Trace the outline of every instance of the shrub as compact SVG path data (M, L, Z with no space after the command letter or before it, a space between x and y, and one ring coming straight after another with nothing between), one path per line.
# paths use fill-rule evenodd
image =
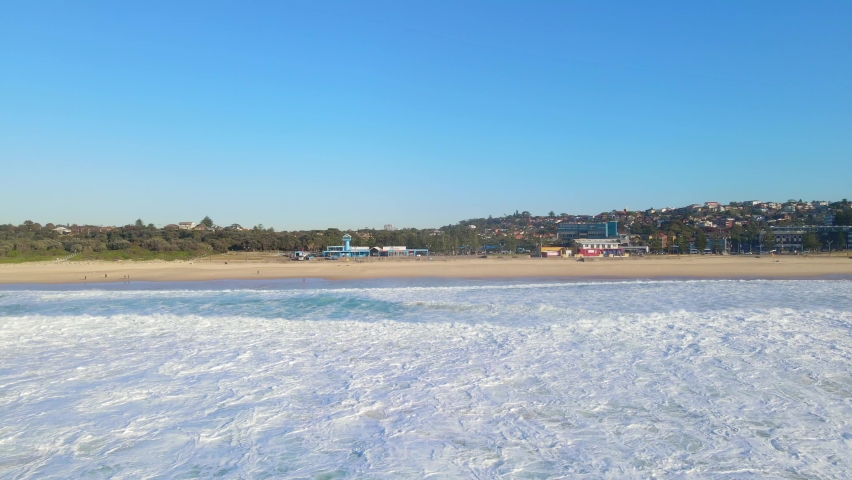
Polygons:
M118 238L110 241L107 245L109 250L125 250L129 249L131 245L129 241L124 239Z
M150 239L145 242L145 248L152 251L159 252L163 252L170 251L173 249L171 244L165 240L158 237Z

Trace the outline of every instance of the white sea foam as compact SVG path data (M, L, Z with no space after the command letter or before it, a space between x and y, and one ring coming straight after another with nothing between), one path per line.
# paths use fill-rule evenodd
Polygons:
M580 475L595 477L731 476L843 478L852 468L852 283L845 281L735 282L730 281L511 284L257 290L0 291L0 477L296 477L316 478L373 477L537 477Z

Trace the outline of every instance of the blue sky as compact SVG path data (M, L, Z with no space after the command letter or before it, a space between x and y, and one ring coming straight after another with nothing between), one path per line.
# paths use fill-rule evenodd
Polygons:
M219 224L263 225L283 229L380 227L386 223L413 227L442 226L465 218L507 214L513 211L595 213L616 208L643 209L708 201L852 198L852 95L852 3L848 2L556 2L254 2L151 2L12 2L4 5L0 32L0 223L40 222L123 225L139 218L159 225L210 216Z

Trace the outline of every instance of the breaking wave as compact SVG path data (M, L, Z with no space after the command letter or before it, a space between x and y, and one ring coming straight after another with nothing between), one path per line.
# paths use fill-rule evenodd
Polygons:
M527 284L449 281L422 286L361 283L303 288L127 290L0 290L0 477L294 477L317 478L380 477L541 477L575 475L646 478L662 476L843 477L852 467L852 281L796 281L583 282Z

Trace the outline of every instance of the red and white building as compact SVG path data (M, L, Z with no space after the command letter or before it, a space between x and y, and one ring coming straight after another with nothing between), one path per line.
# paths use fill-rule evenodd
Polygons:
M575 239L574 242L578 249L577 256L590 257L623 256L625 252L618 239Z

